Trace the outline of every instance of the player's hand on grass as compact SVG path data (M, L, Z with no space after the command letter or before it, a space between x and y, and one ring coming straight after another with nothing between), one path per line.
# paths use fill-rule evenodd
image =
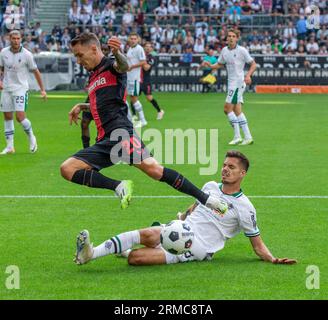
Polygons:
M79 113L80 115L81 109L80 104L78 104L74 106L69 113L69 122L71 126L73 122L77 125L78 125L78 120L80 120Z
M274 264L287 264L291 265L292 264L296 264L297 262L298 261L294 259L284 258L274 258L272 262Z
M244 80L247 85L250 85L252 82L251 77L247 75L246 75Z
M44 90L40 92L41 96L44 100L47 100L47 95L46 90L45 92Z
M107 43L108 45L111 49L113 53L114 54L118 52L120 50L121 46L121 41L116 37L114 36L110 38Z

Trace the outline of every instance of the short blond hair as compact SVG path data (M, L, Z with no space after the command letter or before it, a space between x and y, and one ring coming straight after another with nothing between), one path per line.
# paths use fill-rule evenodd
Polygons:
M227 36L229 32L233 33L238 37L236 38L240 38L241 33L240 30L231 28L227 31Z

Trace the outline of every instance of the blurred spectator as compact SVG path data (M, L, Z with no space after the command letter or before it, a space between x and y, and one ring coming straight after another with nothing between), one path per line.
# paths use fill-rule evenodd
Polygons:
M103 25L107 25L110 22L114 22L116 18L115 11L114 7L113 7L111 2L108 2L105 6L101 14L102 23Z
M280 53L282 53L282 45L279 40L279 39L276 38L274 41L274 43L272 45L272 50L276 55L277 50Z
M153 42L160 42L160 38L161 40L163 30L162 29L158 24L156 21L153 26L153 28L152 26L150 30L151 40Z
M290 37L295 37L295 38L297 37L297 33L296 29L293 25L293 23L294 22L290 21L289 20L287 28L284 29L283 34L284 38L286 39Z
M196 40L195 45L194 43L193 51L196 53L203 53L205 49L205 43L203 38L202 37L198 37Z
M168 13L171 19L179 19L180 21L180 10L178 4L176 0L172 0L168 6Z
M272 0L262 0L262 2L264 13L269 14L272 12Z
M77 1L73 1L69 10L69 22L73 24L77 24L79 23L80 7L78 7Z
M175 50L175 53L181 53L182 49L182 47L180 43L179 43L177 38L174 38L171 47L172 50Z
M94 7L92 11L91 18L91 24L94 26L98 26L102 24L102 15L99 8L98 7Z
M297 38L300 39L305 39L307 33L306 20L305 16L300 16L298 21L297 22L296 26L297 34Z
M261 0L252 0L251 4L251 8L254 14L258 14L264 11L263 8L263 6Z
M131 26L134 20L133 10L131 6L128 4L126 7L126 11L124 13L122 17L122 23L123 23L128 26Z
M318 44L315 40L315 37L313 36L311 36L309 41L306 46L306 50L308 54L317 54L319 52L319 48Z
M213 12L214 13L219 11L220 7L220 0L210 0L209 3L209 10Z
M229 22L234 24L238 24L239 23L242 12L242 10L239 4L239 2L240 1L236 0L229 10Z
M168 11L164 1L162 1L159 7L158 7L154 9L154 13L156 17L156 20L165 20L167 19Z
M260 42L255 38L251 43L249 47L249 50L250 54L261 54L262 52L262 46Z
M318 54L321 55L327 55L328 54L327 47L325 44L324 46L322 46L319 50Z
M79 17L79 24L81 24L85 26L86 25L91 23L91 18L90 14L86 11L84 7L82 6L80 10Z
M192 51L193 47L188 45L188 46L185 47L183 55L182 54L180 61L181 59L182 64L185 66L190 66L191 62L192 64L193 56Z
M283 0L272 0L272 13L276 15L280 15L284 14L284 5Z
M70 45L71 37L69 33L69 29L67 28L65 28L63 34L61 38L61 51L64 52L68 52L70 48Z

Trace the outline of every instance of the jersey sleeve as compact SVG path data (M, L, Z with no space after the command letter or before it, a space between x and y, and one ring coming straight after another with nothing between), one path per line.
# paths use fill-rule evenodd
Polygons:
M34 70L38 69L38 68L32 53L29 53L27 56L27 64L30 71L34 71Z
M140 49L138 53L138 57L139 61L146 60L146 56L143 48L141 46Z
M254 237L260 235L260 231L257 225L256 216L256 211L254 207L252 206L247 206L247 208L243 208L241 213L240 216L240 222L241 228L243 231L246 237Z
M201 190L205 193L208 194L209 194L211 190L215 189L217 187L217 183L214 181L210 181L206 183L205 183ZM196 203L199 204L201 204L198 199L197 201L196 199Z
M115 59L114 57L107 57L106 60L104 67L104 68L108 70L112 73L116 75L119 74L114 67Z
M217 60L217 63L221 64L225 64L226 63L224 59L222 51L221 52Z
M250 55L248 50L244 48L243 53L245 61L245 62L249 64L253 62L254 60Z

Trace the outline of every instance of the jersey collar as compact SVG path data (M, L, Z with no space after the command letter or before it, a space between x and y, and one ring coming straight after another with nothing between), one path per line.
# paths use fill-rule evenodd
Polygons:
M237 198L241 197L243 194L243 192L241 188L238 192L231 194L227 194L223 192L222 188L223 184L221 183L217 184L219 185L219 188L222 193L228 196L231 196Z
M10 46L10 51L15 54L18 53L22 52L23 48L23 47L21 44L20 47L18 51L19 52L13 52L11 47Z

